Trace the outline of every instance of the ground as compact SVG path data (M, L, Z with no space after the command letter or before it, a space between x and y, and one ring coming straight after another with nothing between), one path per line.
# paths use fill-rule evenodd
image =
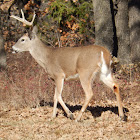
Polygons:
M47 83L44 81L45 75L44 77L45 72L41 70L37 73L33 72L41 68L33 62L28 60L32 58L26 56L26 60L33 65L28 64L25 71L23 67L21 67L23 72L17 72L20 68L14 65L20 65L16 63L20 63L26 67L25 59L19 62L22 57L17 57L17 55L15 60L9 56L8 63L9 63L9 67L6 74L1 71L0 79L2 79L0 82L0 90L1 94L0 99L0 140L67 140L140 140L140 87L139 74L134 76L133 81L130 73L128 79L123 72L123 77L117 74L115 76L120 86L120 90L121 96L123 101L124 111L127 117L127 121L121 121L118 115L117 107L117 103L115 97L111 90L99 82L93 83L94 96L87 109L83 114L80 122L76 122L68 118L60 106L58 104L58 116L54 119L51 118L53 110L53 96L54 88L53 81L48 80ZM82 104L84 100L84 94L81 87L78 82L69 82L64 84L63 98L65 102L70 109L73 113L76 118L80 110ZM14 70L17 73L13 73ZM31 77L34 75L35 78ZM44 85L46 86L44 90ZM12 65L13 60L14 64ZM21 81L23 82L21 85Z
M52 111L53 108L51 106L47 106L35 108L27 108L15 110L10 110L5 112L1 112L0 117L1 115L0 122L0 139L3 140L19 140L23 139L32 140L32 139L36 140L40 139L41 140L96 140L94 139L101 140L136 140L140 139L140 122L139 120L140 116L140 111L138 102L130 104L124 106L130 111L126 113L128 117L128 122L120 121L119 116L109 110L105 111L102 111L101 115L98 117L93 117L91 112L87 110L83 115L82 119L80 122L76 122L73 120L68 119L65 115L64 117L64 112L60 109L59 109L57 118L53 119L51 119ZM78 113L78 111L77 110L74 114L74 115ZM93 107L94 111L95 107Z

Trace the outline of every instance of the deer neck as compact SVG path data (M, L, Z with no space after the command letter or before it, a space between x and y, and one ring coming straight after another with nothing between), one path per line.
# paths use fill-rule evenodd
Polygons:
M29 51L32 56L38 63L40 65L45 69L46 69L46 63L48 62L48 58L51 53L51 48L47 47L40 39L36 38L32 44L32 45Z

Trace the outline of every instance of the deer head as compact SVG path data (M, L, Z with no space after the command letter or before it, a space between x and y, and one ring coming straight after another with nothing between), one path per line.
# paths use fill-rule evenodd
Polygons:
M38 29L37 31L37 26L34 26L34 27L31 34L27 33L22 36L12 48L13 49L13 53L26 51L30 51L30 50L35 43L37 37L37 33Z

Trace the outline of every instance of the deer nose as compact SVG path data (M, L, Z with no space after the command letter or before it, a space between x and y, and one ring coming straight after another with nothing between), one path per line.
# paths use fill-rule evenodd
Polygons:
M14 46L12 46L12 53L17 53L18 51L18 49Z

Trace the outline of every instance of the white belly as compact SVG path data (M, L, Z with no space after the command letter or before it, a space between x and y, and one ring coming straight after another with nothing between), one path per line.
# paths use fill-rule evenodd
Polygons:
M77 72L77 74L69 76L70 77L65 78L66 81L71 80L79 79L79 74Z

